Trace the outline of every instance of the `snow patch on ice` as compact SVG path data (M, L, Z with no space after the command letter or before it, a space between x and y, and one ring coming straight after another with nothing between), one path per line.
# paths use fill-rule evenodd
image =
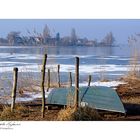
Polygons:
M115 87L121 84L125 84L125 82L119 81L112 81L104 82L99 81L95 82L91 82L91 84L89 85L94 86L102 86L111 87ZM82 86L80 87L85 86L86 86L89 84L86 82L82 83L81 82L79 86ZM74 86L74 85L73 84L73 86Z

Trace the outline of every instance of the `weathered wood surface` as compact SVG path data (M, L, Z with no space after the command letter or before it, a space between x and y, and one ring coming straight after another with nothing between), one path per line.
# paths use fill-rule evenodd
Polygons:
M60 65L57 65L57 70L58 82L57 80L58 84L58 87L60 87Z
M88 80L88 86L90 86L91 80L91 75L89 75Z
M12 99L11 108L11 112L13 112L15 107L16 93L17 86L18 72L18 68L15 67L13 70L13 83L12 96L11 94Z
M44 55L44 56L42 68L41 73L42 71L42 76L41 85L42 99L42 116L44 119L45 109L45 90L44 86L45 78L45 74L46 64L47 58L47 54Z
M73 73L69 72L69 87L73 86L72 85L72 74Z
M49 91L50 85L50 69L48 69L47 82L47 91Z
M75 109L77 109L79 105L79 57L76 57L75 71Z

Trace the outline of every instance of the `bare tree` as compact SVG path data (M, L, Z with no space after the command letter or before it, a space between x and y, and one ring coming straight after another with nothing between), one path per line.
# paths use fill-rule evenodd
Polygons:
M14 45L16 38L19 37L20 33L21 32L17 32L13 31L13 32L8 33L7 38L9 45Z
M50 32L50 30L48 26L46 24L43 30L43 37L44 39L49 38L51 37Z
M113 45L113 44L115 40L114 36L113 36L112 32L109 32L101 42L103 45L109 46Z
M71 41L72 45L76 45L77 39L77 37L76 32L74 28L72 28L71 33Z

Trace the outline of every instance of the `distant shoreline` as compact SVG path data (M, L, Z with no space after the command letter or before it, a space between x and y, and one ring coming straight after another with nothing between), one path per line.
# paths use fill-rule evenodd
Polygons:
M118 45L113 45L109 46L105 45L106 46L101 45L103 46L81 46L77 45L71 46L64 46L60 45L62 46L52 45L9 45L5 44L7 45L0 45L0 47L96 47L94 48L98 47L96 48L101 47L117 47L121 46L117 44ZM126 43L125 45L127 45Z

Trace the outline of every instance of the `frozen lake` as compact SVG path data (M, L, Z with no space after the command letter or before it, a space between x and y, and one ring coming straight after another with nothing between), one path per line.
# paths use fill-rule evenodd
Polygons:
M93 75L95 81L99 80L103 76L107 79L115 79L120 77L128 72L129 65L131 56L131 50L130 48L126 46L114 47L64 47L37 47L39 46L33 47L29 46L25 47L18 46L10 47L6 47L1 46L0 49L0 73L7 72L7 74L12 72L14 66L19 68L19 72L27 72L36 73L36 74L41 71L40 70L42 62L43 54L47 53L48 54L48 58L47 67L51 68L52 69L56 69L57 64L61 64L61 75L63 75L62 81L66 81L67 72L71 72L74 73L75 63L75 58L76 56L80 57L80 72L81 78L82 78L90 74Z
M18 67L19 71L19 78L22 79L29 77L33 80L40 80L41 78L41 74L40 76L43 56L43 54L48 53L47 68L50 68L54 79L56 80L55 75L56 70L57 72L57 64L60 64L61 80L61 82L67 82L68 80L68 72L72 72L73 79L74 79L75 67L75 58L77 55L80 59L80 85L83 86L87 84L88 75L92 75L92 85L98 85L98 80L99 81L106 79L107 80L115 81L121 77L128 73L130 66L130 62L133 51L130 47L126 46L110 47L78 47L74 46L70 47L60 47L34 46L36 47L27 46L21 47L23 46L1 46L0 49L0 77L2 82L1 83L1 92L0 94L3 95L4 93L2 92L3 88L9 88L9 92L5 94L9 94L12 87L12 75L13 69L14 67ZM104 82L103 85L107 85ZM111 82L110 84L113 86Z

